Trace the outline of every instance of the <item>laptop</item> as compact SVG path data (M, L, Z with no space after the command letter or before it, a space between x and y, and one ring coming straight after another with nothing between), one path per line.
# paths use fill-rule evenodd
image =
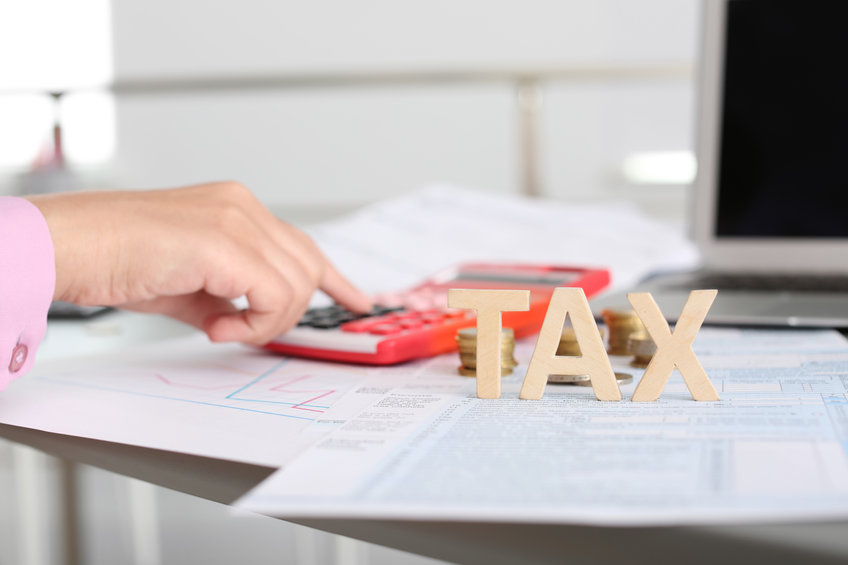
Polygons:
M705 0L699 87L697 152L699 164L691 211L691 232L703 256L703 268L699 272L652 278L631 291L650 291L670 321L675 321L691 289L718 288L720 292L705 322L714 324L825 327L848 327L848 73L845 69L848 62L848 3L829 0ZM623 293L601 297L592 304L596 316L606 307L630 307Z

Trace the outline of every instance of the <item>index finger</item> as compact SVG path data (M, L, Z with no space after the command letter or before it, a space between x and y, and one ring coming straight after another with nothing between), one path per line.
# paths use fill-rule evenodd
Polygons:
M334 266L325 258L325 265L324 274L318 287L325 292L339 304L355 312L366 313L372 309L373 302L369 296L355 286L336 270Z

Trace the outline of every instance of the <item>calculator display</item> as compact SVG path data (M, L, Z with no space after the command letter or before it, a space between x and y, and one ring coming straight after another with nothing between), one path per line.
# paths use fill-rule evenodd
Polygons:
M546 296L550 294L553 288L560 286L571 286L580 281L587 273L587 269L519 264L485 264L469 263L439 273L421 284L418 288L428 287L432 289L471 288L530 289L534 294L541 293Z
M565 273L561 272L547 273L524 273L506 272L502 273L490 272L468 271L460 271L452 281L458 283L477 281L486 282L513 283L524 285L545 285L564 286L577 279L578 275L572 272Z

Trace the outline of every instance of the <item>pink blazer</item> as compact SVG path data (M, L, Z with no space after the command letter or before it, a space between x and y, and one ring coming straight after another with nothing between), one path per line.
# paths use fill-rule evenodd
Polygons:
M27 200L9 197L0 197L0 390L4 390L11 380L27 372L32 366L37 348L44 336L46 329L47 311L52 300L55 286L55 268L53 243L45 219L37 208Z

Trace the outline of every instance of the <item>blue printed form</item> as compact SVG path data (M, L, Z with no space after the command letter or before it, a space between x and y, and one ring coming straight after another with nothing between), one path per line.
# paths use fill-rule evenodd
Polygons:
M657 402L629 402L642 371L628 366L629 358L613 358L615 370L634 373L634 383L622 386L623 402L597 402L590 388L548 384L542 400L518 400L523 370L504 378L502 399L478 400L471 385L461 391L438 388L436 375L455 370L455 359L436 358L420 371L434 376L430 386L415 388L407 381L374 397L368 407L317 443L239 502L242 507L280 517L336 517L570 523L609 525L660 525L848 518L848 341L833 331L702 329L693 347L722 399L716 402L694 402L676 371ZM533 341L517 346L516 356L525 369Z

